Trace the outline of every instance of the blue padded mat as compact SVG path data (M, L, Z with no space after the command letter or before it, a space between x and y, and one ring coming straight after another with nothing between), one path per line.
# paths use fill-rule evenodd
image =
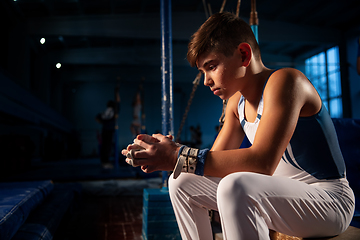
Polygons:
M0 183L0 239L3 240L11 239L20 227L25 221L29 215L32 210L42 203L45 198L53 189L53 183L49 180L44 181L24 182L18 182Z
M360 119L341 118L341 119L334 118L333 120L335 128L337 133L340 146L346 165L346 173L349 184L353 190L355 195L355 205L356 211L351 225L353 226L360 227L360 174L359 176L360 168Z
M72 183L56 183L53 190L47 197L41 205L32 212L24 224L21 226L12 239L13 240L49 240L53 239L56 231L62 220L67 213L71 214L72 208L76 208L80 201L82 188L80 184Z

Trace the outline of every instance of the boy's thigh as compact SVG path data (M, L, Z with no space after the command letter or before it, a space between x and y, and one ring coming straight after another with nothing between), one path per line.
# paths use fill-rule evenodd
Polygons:
M294 236L309 237L339 234L346 221L340 216L338 212L343 210L341 204L321 188L284 177L278 177L252 173L236 173L226 176L220 183L219 188L231 188L225 192L231 192L235 198L243 200L249 197L254 203L254 208L257 208L269 228L279 232Z
M173 175L170 175L169 180L169 189L170 197L173 198L181 195L181 196L186 198L193 203L195 203L209 209L217 210L216 197L217 188L221 178L199 176L194 174L188 173L181 173L177 179L173 179Z

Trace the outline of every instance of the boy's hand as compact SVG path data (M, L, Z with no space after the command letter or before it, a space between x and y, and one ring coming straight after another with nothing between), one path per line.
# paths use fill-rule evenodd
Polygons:
M145 149L135 144L132 144L132 145L127 148L131 148L127 153L126 155L127 159L126 157L126 162L130 165L134 166L132 167L136 167L139 165L135 165L133 161L134 160L134 156L133 155L135 151L140 151Z
M126 156L132 149L136 149L143 148L143 150L137 151L132 151L131 156L133 158L127 158L126 161L134 166L141 166L142 171L149 173L162 170L165 171L172 171L176 163L178 151L180 147L176 143L172 141L173 137L169 135L170 136L165 136L161 134L155 134L151 136L149 135L141 134L136 137L133 144L129 145L126 150L122 150L122 154Z

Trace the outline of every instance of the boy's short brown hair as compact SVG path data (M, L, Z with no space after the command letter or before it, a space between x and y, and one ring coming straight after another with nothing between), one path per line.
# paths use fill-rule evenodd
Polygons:
M194 67L200 55L207 52L213 51L221 53L228 57L232 55L234 51L240 43L246 42L251 46L255 58L260 58L260 49L255 37L250 26L244 21L232 13L225 12L223 13L217 13L211 16L192 36L188 46L187 59L192 67Z

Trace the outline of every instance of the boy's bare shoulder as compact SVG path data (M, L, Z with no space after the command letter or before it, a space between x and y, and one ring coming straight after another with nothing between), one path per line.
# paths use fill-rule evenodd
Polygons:
M270 78L278 78L290 80L296 80L307 79L305 75L300 71L296 69L292 68L281 68L283 69L276 70L272 75Z
M283 88L288 89L289 92L292 89L296 90L300 90L299 87L310 84L310 83L307 77L300 71L296 69L292 68L281 68L283 69L276 70L269 78L267 86L269 86L269 88L275 87L276 88Z
M264 101L273 102L272 100L278 104L286 102L286 105L296 104L291 107L293 107L296 105L301 108L301 116L310 116L318 112L321 107L321 99L316 90L309 80L301 71L291 68L284 68L277 71L273 73L269 79L264 91ZM286 99L286 101L282 100Z

